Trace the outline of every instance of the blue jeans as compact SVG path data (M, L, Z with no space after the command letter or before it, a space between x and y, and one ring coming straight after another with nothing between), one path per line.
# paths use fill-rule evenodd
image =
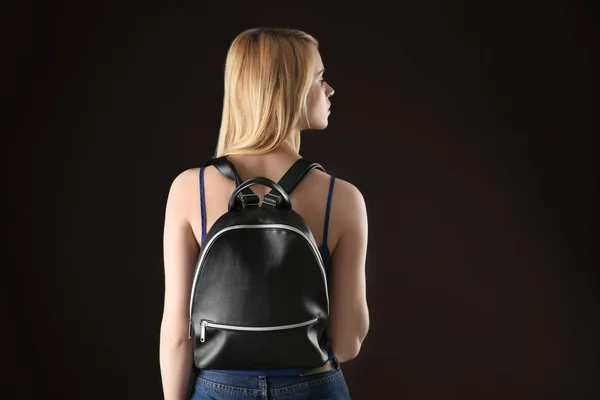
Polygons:
M272 377L256 376L247 376L200 370L196 379L193 393L190 400L210 399L215 400L272 400L346 400L350 399L349 391L340 367L336 360L334 370L303 376L276 376Z

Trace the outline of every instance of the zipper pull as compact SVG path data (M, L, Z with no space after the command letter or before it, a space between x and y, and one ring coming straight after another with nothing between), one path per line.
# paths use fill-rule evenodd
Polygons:
M202 321L201 325L200 340L202 343L205 342L206 329L207 323L206 321Z

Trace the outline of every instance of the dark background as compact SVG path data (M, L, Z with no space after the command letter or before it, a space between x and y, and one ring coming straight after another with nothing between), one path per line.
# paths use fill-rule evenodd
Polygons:
M359 357L342 366L354 399L591 399L599 395L599 281L594 259L596 204L594 90L598 60L594 45L596 6L589 3L548 1L421 1L396 3L254 2L181 2L178 9L132 2L17 2L3 12L3 92L8 100L1 138L4 168L5 233L2 269L3 399L162 399L158 344L163 302L162 228L166 198L171 181L182 170L197 166L213 154L220 125L224 61L230 41L244 29L260 25L302 28L320 40L327 81L336 89L328 130L303 133L301 155L320 162L330 172L357 185L366 198L370 228L367 273L371 328Z

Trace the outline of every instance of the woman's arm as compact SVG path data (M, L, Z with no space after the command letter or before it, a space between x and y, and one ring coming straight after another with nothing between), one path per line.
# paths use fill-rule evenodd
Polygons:
M184 400L189 395L193 361L193 354L192 341L188 339L189 305L193 271L197 260L199 249L186 214L191 208L190 200L197 197L189 196L190 188L195 187L191 182L195 175L190 169L180 174L172 183L166 205L163 245L164 257L165 288L164 307L160 333L160 366L164 397L165 400Z
M366 283L365 270L368 236L368 222L365 201L360 191L353 185L338 178L336 182L337 200L332 206L332 215L336 215L335 223L339 223L342 233L332 255L330 306L330 316L328 329L331 346L336 358L341 362L349 361L357 356L369 329L369 314L366 296ZM334 200L336 194L334 190Z

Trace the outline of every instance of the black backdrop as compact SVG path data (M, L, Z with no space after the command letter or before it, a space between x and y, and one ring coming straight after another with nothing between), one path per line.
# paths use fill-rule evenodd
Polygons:
M322 163L327 170L355 184L366 197L370 227L367 273L371 328L359 357L343 366L354 399L590 399L598 395L598 277L593 261L595 203L593 73L598 66L593 44L595 11L590 3L547 1L536 2L420 1L389 5L379 2L327 4L323 2L180 2L179 9L120 1L15 3L3 13L3 91L9 99L2 138L5 210L2 273L4 399L158 399L162 397L158 357L158 339L163 300L162 225L169 184L180 171L197 165L211 155L216 144L222 101L223 67L228 44L239 31L256 25L303 28L319 39L328 82L336 89L328 130L303 133L301 154Z

